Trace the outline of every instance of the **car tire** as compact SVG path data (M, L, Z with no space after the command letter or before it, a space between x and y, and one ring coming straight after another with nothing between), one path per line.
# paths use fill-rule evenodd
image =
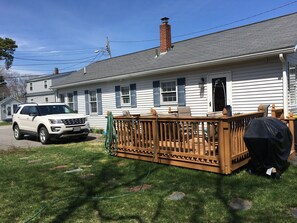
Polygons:
M23 135L24 136L21 132L18 125L17 124L13 127L14 135L15 139L18 140L19 140L23 139Z
M47 127L41 127L39 131L39 139L42 144L48 144L48 143L50 139L50 137L47 129L45 128Z

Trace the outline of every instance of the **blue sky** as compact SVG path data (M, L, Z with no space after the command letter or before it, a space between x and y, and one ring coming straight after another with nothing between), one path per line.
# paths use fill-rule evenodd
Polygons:
M263 20L291 13L297 12L297 1L289 0L201 0L152 0L148 1L140 0L112 0L106 1L96 0L0 0L0 36L15 39L19 47L15 53L15 60L11 70L29 74L50 74L56 66L62 72L79 69L95 60L107 59L107 55L93 51L102 49L105 45L107 35L110 41L111 52L113 57L138 51L158 46L160 18L165 16L170 18L169 22L172 27L173 42L182 40ZM208 29L230 23L241 19L245 20L214 29ZM261 15L245 19L263 12L268 12ZM293 4L277 9L276 8L291 3ZM0 66L4 65L1 60ZM183 34L194 33L190 35Z

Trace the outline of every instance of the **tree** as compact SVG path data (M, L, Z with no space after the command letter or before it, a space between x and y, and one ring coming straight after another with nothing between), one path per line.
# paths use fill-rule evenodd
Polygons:
M16 72L10 72L4 69L0 69L0 77L3 76L4 78L4 83L7 87L10 93L10 95L20 100L24 99L26 91L26 79L28 79L28 76L26 75L22 75Z
M0 60L5 60L5 65L6 69L9 69L11 67L14 57L13 55L15 50L18 46L17 46L15 41L9 38L1 38L0 36Z

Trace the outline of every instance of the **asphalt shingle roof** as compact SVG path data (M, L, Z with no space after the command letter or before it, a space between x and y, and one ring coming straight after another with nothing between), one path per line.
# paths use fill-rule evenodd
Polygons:
M256 23L210 34L178 42L173 43L173 49L169 51L164 55L155 58L158 47L134 53L100 61L93 63L87 66L87 74L83 75L83 69L71 74L71 79L67 76L53 80L53 86L57 87L63 85L80 82L122 75L171 67L190 64L210 61L227 58L287 48L296 46L297 42L297 13L293 13L288 15Z

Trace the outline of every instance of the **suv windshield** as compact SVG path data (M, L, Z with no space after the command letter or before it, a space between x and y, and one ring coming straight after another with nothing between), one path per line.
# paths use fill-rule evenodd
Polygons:
M75 113L71 108L66 105L39 105L38 108L39 112L41 116L45 115L56 114Z

